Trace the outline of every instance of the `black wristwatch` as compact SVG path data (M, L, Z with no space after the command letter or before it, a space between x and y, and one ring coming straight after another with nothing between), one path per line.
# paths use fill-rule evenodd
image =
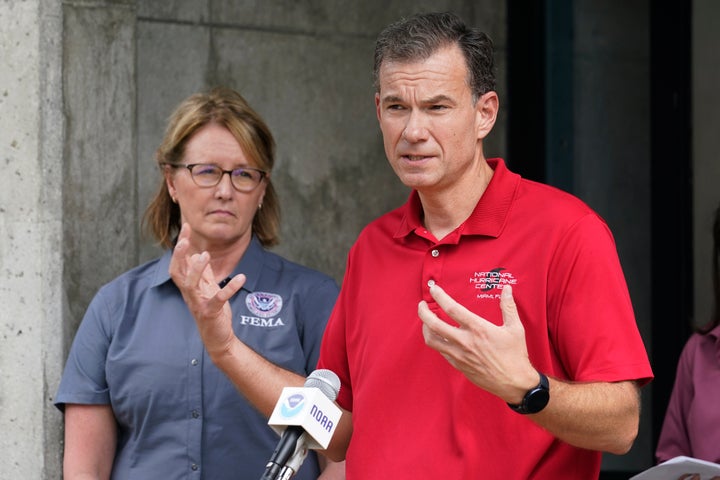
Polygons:
M547 377L539 371L540 381L538 385L527 392L524 397L521 404L517 405L507 403L509 407L516 412L523 414L532 414L537 413L544 409L548 403L550 398L549 389L549 382Z

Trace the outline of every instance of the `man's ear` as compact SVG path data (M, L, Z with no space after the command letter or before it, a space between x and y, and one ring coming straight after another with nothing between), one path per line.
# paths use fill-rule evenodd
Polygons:
M380 121L380 96L379 92L376 92L375 94L375 98L376 114L378 121Z
M499 99L497 93L494 91L489 91L482 95L478 100L476 104L476 122L478 139L483 139L490 133L496 121L499 108Z

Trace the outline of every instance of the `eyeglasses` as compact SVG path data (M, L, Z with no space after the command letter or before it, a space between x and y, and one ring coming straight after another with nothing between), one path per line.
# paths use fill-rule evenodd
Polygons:
M267 175L265 171L250 167L239 167L232 170L223 170L219 166L211 164L179 164L163 163L166 165L175 168L186 168L190 171L191 177L195 184L202 188L207 188L217 186L225 174L229 175L233 186L237 191L248 193L254 190Z

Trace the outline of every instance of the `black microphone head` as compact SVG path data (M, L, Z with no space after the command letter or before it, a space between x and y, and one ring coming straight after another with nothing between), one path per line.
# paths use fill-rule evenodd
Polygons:
M326 369L317 369L310 374L307 378L304 387L314 387L320 389L323 394L333 401L336 399L340 389L340 381L338 376L333 371Z

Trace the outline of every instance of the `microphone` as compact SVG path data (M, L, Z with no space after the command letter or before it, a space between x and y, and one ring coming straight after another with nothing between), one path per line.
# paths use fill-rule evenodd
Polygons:
M341 416L341 411L333 402L337 397L340 387L340 381L336 374L329 370L320 369L312 372L308 377L303 387L285 387L268 422L271 427L281 435L280 440L269 460L261 480L271 480L288 479L297 472L307 453L308 448L326 448Z

